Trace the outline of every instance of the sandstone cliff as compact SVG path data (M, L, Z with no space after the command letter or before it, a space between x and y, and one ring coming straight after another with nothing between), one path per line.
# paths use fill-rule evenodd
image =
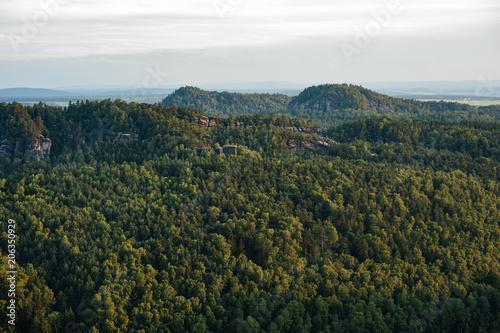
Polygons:
M6 157L11 158L20 158L25 157L29 159L38 160L47 160L50 155L51 144L52 144L50 139L40 135L36 138L31 140L27 139L21 139L17 140L11 139L5 139L0 142L0 154Z

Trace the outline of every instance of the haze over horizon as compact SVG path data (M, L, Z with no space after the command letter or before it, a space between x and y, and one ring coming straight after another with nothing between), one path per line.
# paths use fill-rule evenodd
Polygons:
M141 3L131 0L118 3L110 1L48 0L37 1L21 0L0 3L0 88L20 87L56 88L65 86L128 85L152 88L162 86L211 83L280 81L322 83L330 82L413 81L500 80L500 69L498 65L500 32L500 3L493 0L425 1L357 1L348 4L338 1L259 0L171 1L148 0Z

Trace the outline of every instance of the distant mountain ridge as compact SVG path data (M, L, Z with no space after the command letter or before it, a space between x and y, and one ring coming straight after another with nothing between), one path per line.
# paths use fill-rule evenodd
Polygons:
M20 88L12 88L0 89L0 97L71 97L78 96L76 97L95 96L127 96L150 95L170 93L174 89L152 88L144 88L140 87L128 89L124 88L117 90L73 90L69 91L52 89L19 87Z
M327 126L341 122L359 119L386 116L393 118L450 120L477 120L500 121L500 115L495 108L483 109L464 104L453 102L433 101L419 101L412 99L403 99L384 95L358 85L338 84L325 84L306 88L298 96L292 97L280 94L246 94L225 92L208 91L195 87L181 87L166 97L162 103L167 106L173 104L180 106L192 107L213 115L234 116L245 114L256 114L261 113L282 114L315 121L320 125Z
M18 88L12 88L0 89L0 97L52 97L67 96L71 96L75 94L65 91L58 90L39 88L32 88L20 87Z
M425 95L429 98L435 99L441 96L447 96L447 99L456 100L465 98L478 99L491 99L500 98L500 81L491 79L493 77L482 77L477 80L459 81L435 81L415 82L411 81L405 82L392 82L388 81L357 83L365 87L387 95L398 97L403 96L407 96L418 99L420 95Z

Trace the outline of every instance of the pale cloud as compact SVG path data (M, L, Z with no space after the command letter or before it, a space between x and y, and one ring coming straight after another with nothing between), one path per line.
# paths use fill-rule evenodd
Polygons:
M378 64L405 64L414 77L421 77L422 69L411 71L424 65L428 57L438 58L435 70L444 63L443 74L456 79L446 65L445 59L454 66L468 66L478 58L483 62L473 70L464 71L461 77L470 78L480 72L497 73L499 55L500 3L496 0L448 0L434 1L399 0L401 10L391 15L390 23L363 49L353 57L352 64L347 64L339 51L339 43L351 43L356 35L374 20L374 13L387 10L392 0L355 0L350 2L335 0L187 0L180 1L138 0L111 1L103 0L5 0L0 3L0 63L9 64L21 61L29 67L43 59L49 62L53 59L75 59L68 62L89 65L84 59L90 56L116 57L126 55L143 63L157 51L172 50L187 54L191 51L209 50L223 61L216 61L205 52L195 60L202 64L219 67L219 74L224 71L224 54L230 56L234 72L241 65L240 75L248 69L250 73L259 73L262 66L266 67L266 76L275 72L276 80L281 80L287 65L308 72L322 72L320 68L332 68L332 74L343 73L349 68L352 76L360 77L364 75L372 79L377 71L366 72ZM210 77L212 71L198 68L200 78ZM251 50L258 50L262 54L268 54L268 58L254 58ZM179 60L177 66L193 66L185 61ZM44 8L49 8L47 20L43 21ZM28 25L39 23L34 32ZM187 73L183 74L196 78L196 73ZM317 75L323 81L326 74Z

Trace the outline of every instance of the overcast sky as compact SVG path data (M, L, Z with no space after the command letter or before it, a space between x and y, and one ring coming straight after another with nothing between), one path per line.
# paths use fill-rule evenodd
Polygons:
M312 83L327 83L381 81L478 80L481 76L500 80L500 0L354 0L350 1L330 0L120 0L0 0L0 88L15 87L42 87L47 88L90 85L129 85L146 87L187 84L234 82L288 81Z

